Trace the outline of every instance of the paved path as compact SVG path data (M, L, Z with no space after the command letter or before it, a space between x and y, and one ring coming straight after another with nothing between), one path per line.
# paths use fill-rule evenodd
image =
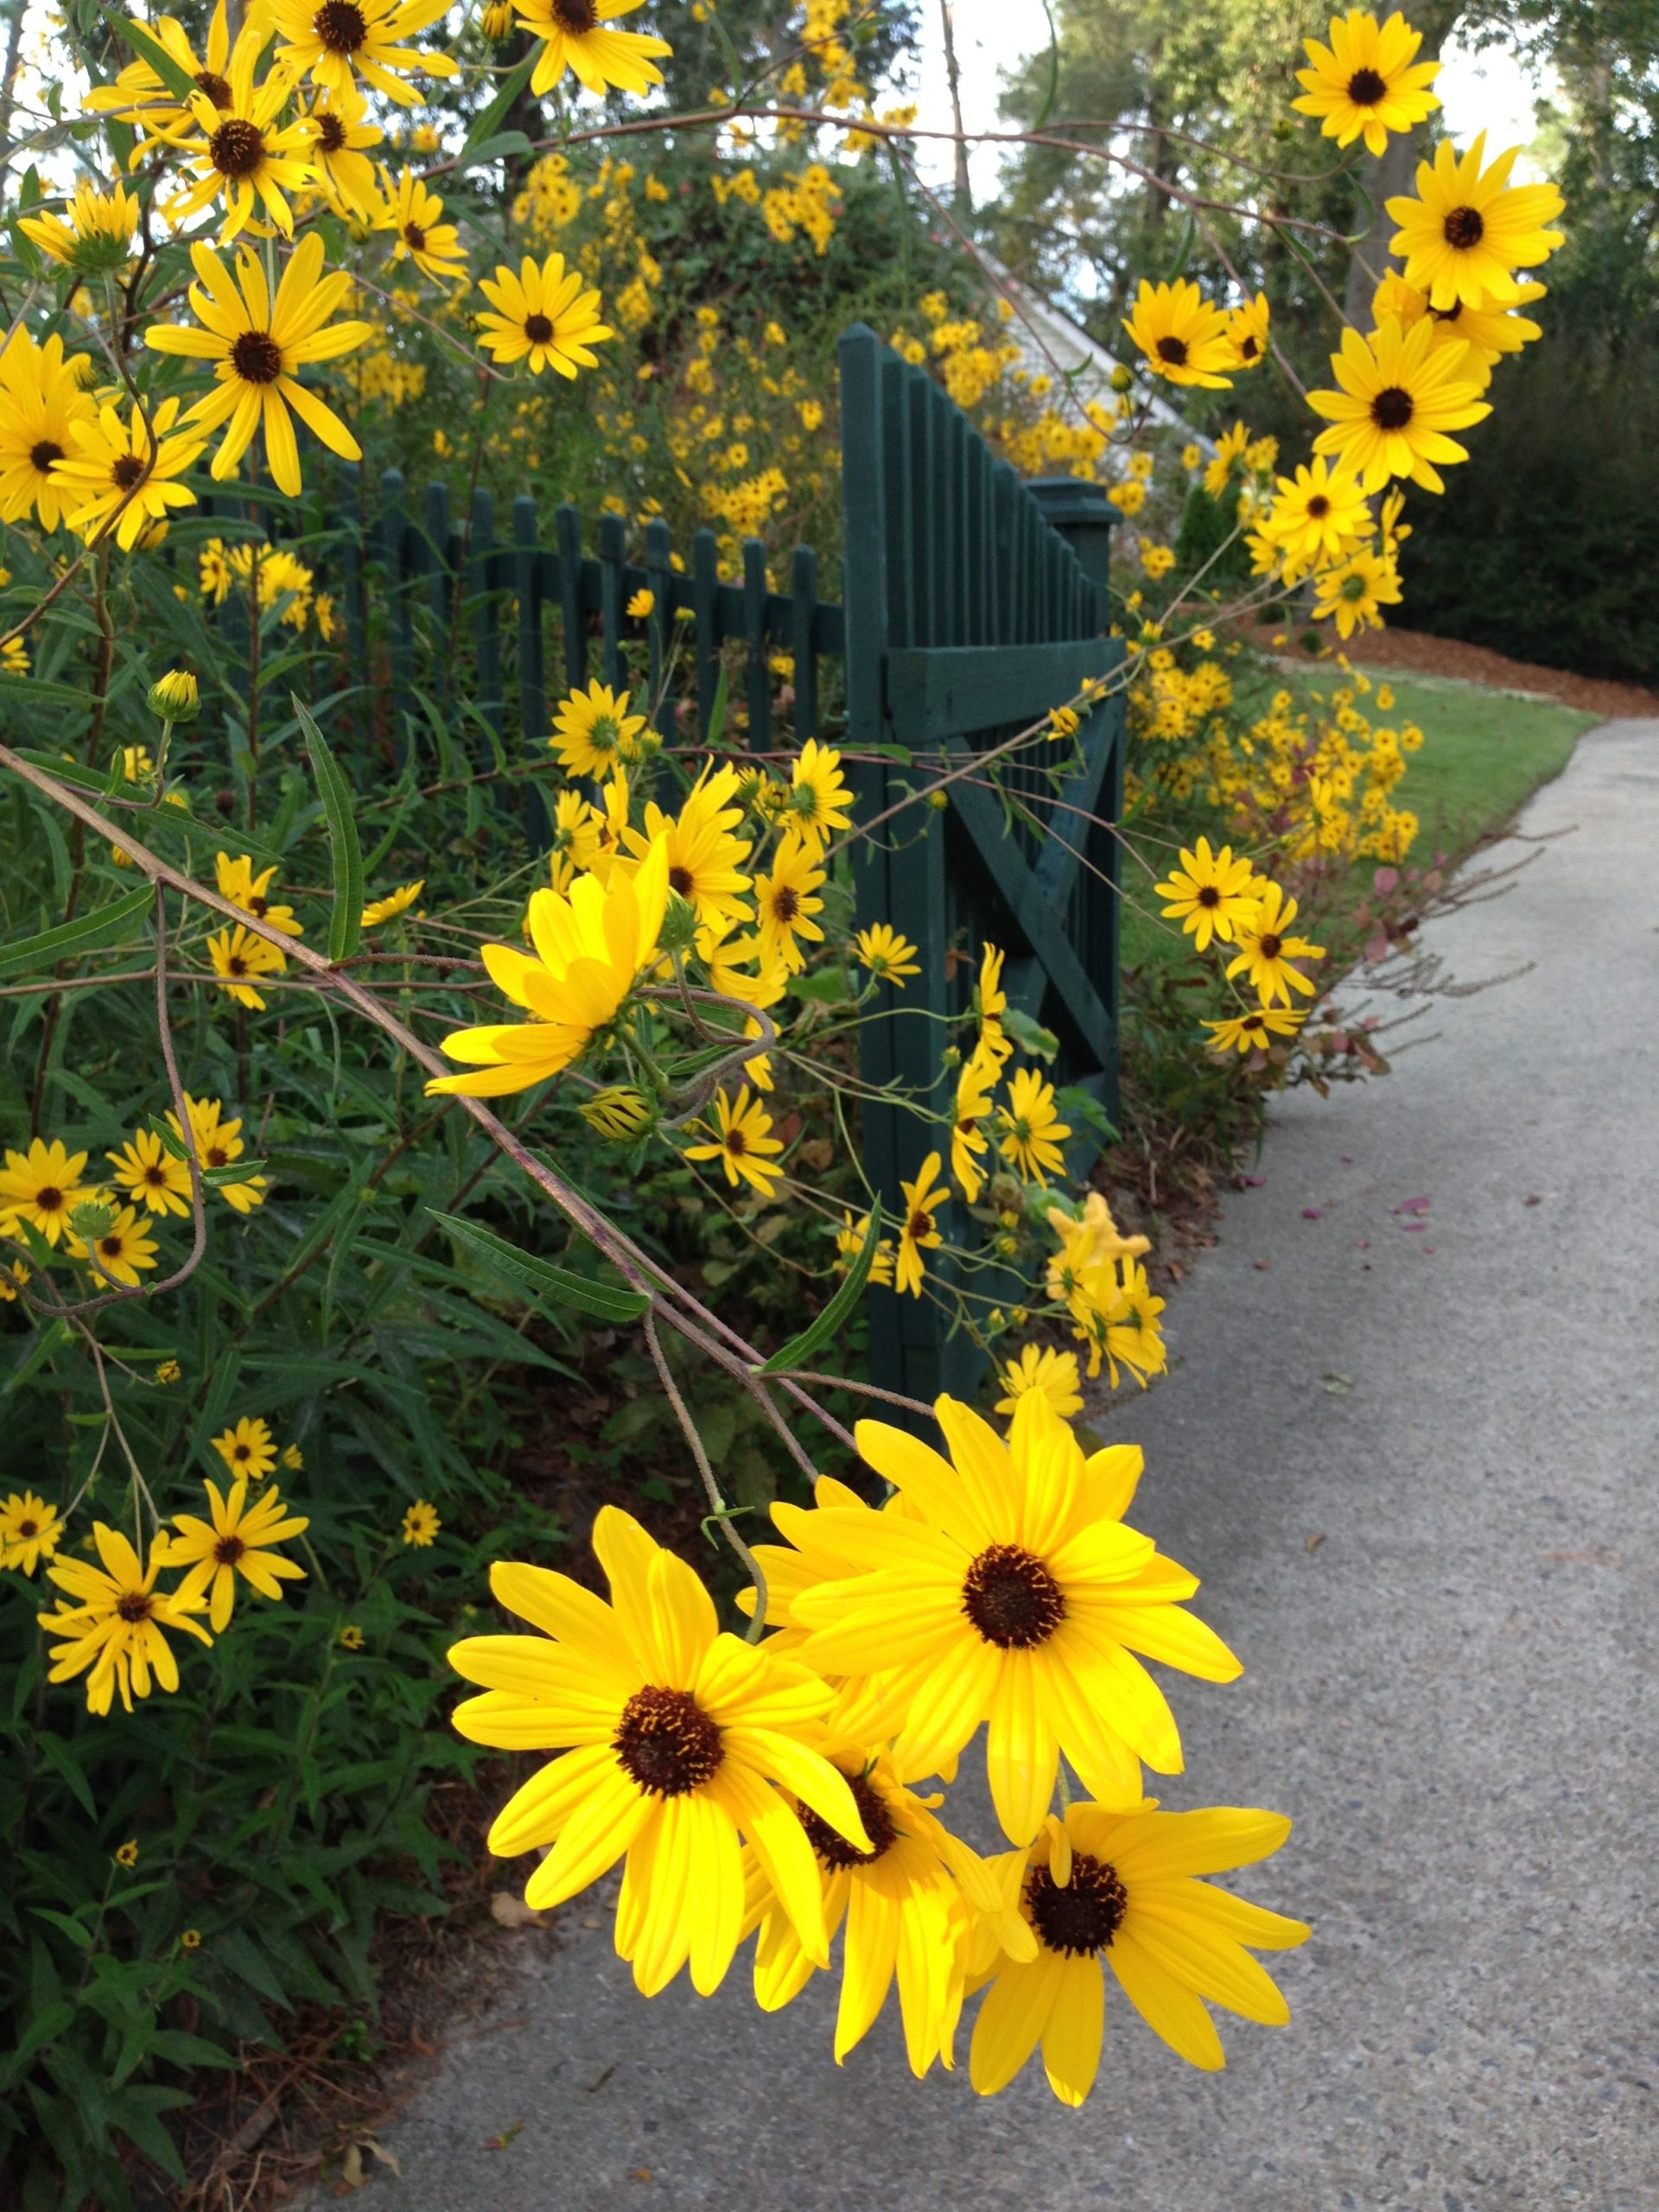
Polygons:
M455 2044L434 2084L386 2135L404 2177L373 2183L410 2212L612 2212L612 2208L743 2206L749 2212L1653 2212L1659 2197L1656 1795L1656 1264L1659 1237L1659 723L1618 722L1593 733L1523 819L1529 832L1576 824L1505 899L1437 924L1429 940L1464 979L1536 963L1526 978L1440 1009L1440 1035L1375 1086L1285 1102L1265 1147L1265 1185L1228 1200L1222 1239L1172 1313L1180 1372L1111 1424L1150 1454L1137 1520L1206 1579L1201 1605L1247 1662L1231 1688L1174 1684L1190 1765L1166 1802L1268 1802L1297 1815L1296 1834L1247 1891L1313 1921L1314 1941L1276 1964L1295 2016L1282 2032L1223 2021L1232 2063L1217 2077L1189 2072L1115 2002L1099 2087L1081 2113L1057 2107L1035 2070L994 2101L974 2099L963 2070L914 2084L887 2024L838 2071L830 2060L828 1984L771 2020L753 2010L741 1971L706 2004L679 1985L647 2005L577 1904L563 1947L538 1953L497 2012L526 2024Z

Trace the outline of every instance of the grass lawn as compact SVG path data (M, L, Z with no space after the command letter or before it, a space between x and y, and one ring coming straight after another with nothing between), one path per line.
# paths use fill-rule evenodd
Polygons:
M1421 825L1411 858L1426 866L1437 852L1457 859L1484 833L1505 823L1540 785L1560 772L1578 736L1601 719L1593 714L1549 702L1522 699L1450 678L1375 677L1392 688L1395 702L1385 716L1376 711L1374 695L1363 703L1374 721L1416 723L1425 733L1424 745L1409 758L1395 800L1417 814ZM1122 960L1127 966L1166 963L1181 957L1179 944L1154 917L1160 902L1147 897L1140 869L1126 870L1125 887L1150 913L1126 903L1122 917ZM1333 688L1341 672L1332 668L1328 677L1300 669L1284 678L1294 688Z

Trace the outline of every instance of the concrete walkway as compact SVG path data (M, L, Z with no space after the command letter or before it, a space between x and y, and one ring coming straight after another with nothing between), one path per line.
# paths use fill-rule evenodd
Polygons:
M461 2039L386 2141L403 2166L372 2186L410 2212L611 2212L612 2208L744 2206L750 2212L1651 2212L1659 2197L1653 1887L1659 1722L1654 1689L1659 1232L1659 723L1618 722L1594 732L1523 817L1529 833L1576 825L1503 899L1437 924L1428 940L1465 981L1536 963L1524 979L1442 1007L1421 1026L1441 1033L1375 1086L1290 1098L1276 1111L1257 1188L1228 1200L1220 1245L1172 1309L1178 1374L1109 1424L1149 1452L1136 1520L1205 1579L1199 1605L1247 1663L1231 1688L1172 1683L1190 1764L1164 1802L1268 1803L1297 1817L1290 1845L1240 1888L1314 1923L1313 1941L1274 1962L1295 2017L1281 2032L1221 2019L1231 2063L1216 2077L1188 2071L1113 1998L1100 2086L1080 2113L1057 2107L1035 2069L995 2101L976 2100L962 2069L914 2083L887 2021L840 2071L830 2060L828 1980L775 2019L755 2012L742 1966L706 2004L680 1984L648 2005L581 1900L496 2012L524 2025Z

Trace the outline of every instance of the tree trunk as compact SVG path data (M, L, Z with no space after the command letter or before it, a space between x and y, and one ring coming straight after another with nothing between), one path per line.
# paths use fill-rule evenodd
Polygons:
M959 72L954 32L954 10L952 0L940 0L944 57L956 139L954 156L954 213L958 222L965 223L972 215L971 186L959 86Z

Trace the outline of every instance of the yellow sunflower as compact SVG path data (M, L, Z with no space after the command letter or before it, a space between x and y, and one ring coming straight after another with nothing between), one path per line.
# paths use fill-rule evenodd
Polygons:
M706 761L676 818L664 813L653 801L645 805L643 829L625 829L621 835L626 851L636 858L643 856L655 840L663 839L668 848L668 887L691 905L702 927L720 931L752 918L745 896L752 880L742 869L751 850L751 842L733 834L743 820L742 806L732 803L740 781L738 771L728 763L716 769L712 760Z
M920 1298L925 1272L921 1253L942 1245L943 1237L933 1217L950 1198L949 1187L938 1182L942 1164L938 1152L929 1152L912 1181L900 1180L903 1211L894 1273L895 1289Z
M283 125L276 120L290 99L291 81L282 70L273 70L260 86L254 83L254 70L270 35L268 24L260 19L248 22L237 37L227 67L229 104L200 89L190 102L195 137L168 133L168 141L190 169L194 181L168 199L162 210L170 222L181 226L217 198L226 211L219 237L227 245L251 224L257 235L268 223L289 238L293 235L293 215L286 194L301 191L313 180L308 153L313 134L304 118Z
M1007 1101L997 1113L999 1153L1025 1180L1046 1184L1049 1173L1065 1173L1063 1141L1072 1134L1071 1128L1058 1119L1054 1087L1033 1069L1021 1068L1010 1079Z
M1011 1055L1014 1048L1002 1027L1002 1018L1007 1011L1007 998L1001 982L1005 955L1001 950L987 942L982 944L982 957L976 985L976 997L980 1022L979 1043L1000 1065Z
M570 775L599 778L611 774L620 761L637 757L639 735L645 728L646 716L628 714L629 692L616 692L596 680L590 683L586 691L573 690L556 709L553 732L547 743L558 753L560 766ZM621 786L626 803L626 781Z
M658 840L632 878L617 872L607 886L591 874L577 879L568 895L544 888L533 893L528 905L532 954L496 943L482 946L482 957L497 988L533 1018L516 1025L487 1025L450 1033L440 1046L448 1057L467 1063L470 1071L429 1080L428 1095L501 1096L531 1088L569 1065L616 1017L641 974L654 965L668 892L666 842Z
M471 282L467 256L455 224L443 221L444 202L405 166L394 188L386 171L380 172L388 205L377 226L394 232L393 260L410 258L423 273L440 283L457 283L465 287Z
M978 1163L988 1151L988 1138L983 1126L991 1116L993 1096L1000 1077L1001 1065L995 1054L981 1046L959 1066L951 1128L950 1173L968 1205L976 1205L987 1176Z
M772 1136L772 1120L744 1085L734 1103L721 1087L715 1101L719 1135L711 1141L687 1147L684 1157L694 1160L719 1160L729 1185L737 1189L744 1181L766 1198L785 1172L772 1157L784 1151L782 1141Z
M1448 309L1461 302L1474 308L1505 308L1517 304L1522 290L1511 271L1540 264L1562 241L1562 232L1545 227L1563 211L1565 201L1553 183L1511 186L1507 182L1521 149L1507 149L1483 172L1486 134L1482 132L1461 157L1449 141L1441 142L1433 162L1420 162L1416 174L1417 197L1396 196L1386 201L1387 211L1400 226L1390 239L1390 251L1404 259L1404 280L1426 293L1433 308Z
M1180 919L1184 933L1192 934L1196 951L1207 951L1212 937L1230 943L1240 922L1254 912L1260 889L1251 862L1241 855L1236 859L1230 846L1213 851L1206 836L1200 836L1192 849L1180 849L1179 865L1166 880L1154 886L1157 894L1171 902L1160 910L1166 918Z
M66 203L67 220L53 214L20 216L17 226L54 260L80 276L95 276L117 272L128 259L142 211L137 196L117 181L107 194L99 192L89 181L83 180Z
M291 938L303 936L303 926L295 918L292 907L270 902L267 893L278 869L274 863L254 877L251 860L246 855L232 856L220 850L216 855L216 879L220 895Z
M1274 1038L1293 1037L1306 1018L1306 1014L1263 1006L1237 1016L1205 1021L1203 1025L1212 1032L1210 1049L1223 1056L1231 1049L1243 1054L1268 1048Z
M142 1563L126 1535L100 1522L94 1523L93 1538L101 1567L73 1557L59 1560L48 1567L48 1577L72 1601L58 1611L41 1614L39 1626L57 1641L48 1679L55 1684L87 1673L86 1694L89 1711L106 1715L117 1692L130 1713L134 1695L143 1700L155 1683L169 1694L179 1687L178 1667L165 1631L184 1630L208 1644L212 1636L194 1616L204 1608L206 1599L156 1588L168 1541L159 1534L152 1541L148 1563Z
M672 48L666 41L652 35L613 30L607 26L644 4L644 0L513 0L519 24L543 42L531 80L531 92L538 96L551 89L569 70L586 91L601 97L609 87L639 94L664 81L653 57L671 55Z
M849 1678L897 1669L908 1716L893 1748L901 1772L915 1777L941 1770L988 1719L987 1767L997 1815L1010 1840L1030 1843L1048 1809L1062 1752L1094 1796L1124 1804L1140 1801L1140 1760L1168 1772L1181 1767L1179 1738L1164 1694L1132 1651L1214 1681L1232 1680L1239 1664L1210 1629L1179 1608L1198 1582L1122 1522L1118 1496L1137 1452L1113 1446L1088 1459L1044 1393L1028 1390L1017 1402L1006 1443L970 1408L946 1396L935 1402L950 1461L906 1432L868 1420L856 1425L859 1455L901 1491L918 1519L896 1525L885 1516L846 1516L835 1535L857 1569L796 1595L791 1616L809 1631L799 1649L806 1663Z
M802 941L823 942L823 931L813 917L822 912L823 902L817 894L825 882L824 870L816 864L812 849L792 830L782 836L773 854L771 873L754 878L754 898L759 918L759 938L763 959L780 961L790 974L804 969L806 956Z
M1382 606L1399 603L1402 596L1394 555L1365 546L1354 551L1338 565L1321 570L1315 577L1315 603L1312 611L1314 620L1333 615L1340 636L1346 640L1357 628L1376 628L1383 626Z
M138 127L141 136L128 164L135 170L151 151L150 141L190 128L193 115L145 60L137 59L123 67L111 84L91 88L85 104L90 113L111 113ZM232 42L226 0L216 0L209 20L205 54L199 59L181 23L174 16L162 15L149 25L155 36L180 67L222 112L230 110L232 96L226 73Z
M1325 950L1291 933L1299 904L1269 880L1262 886L1255 912L1239 923L1236 936L1239 950L1226 969L1229 979L1242 973L1264 1005L1292 1006L1292 990L1312 996L1317 986L1293 963L1299 959L1322 959Z
M285 970L285 955L262 938L254 935L239 924L210 934L206 944L213 969L222 987L239 1006L263 1010L267 1001L256 986L258 981Z
M1028 1344L1016 1358L1007 1363L998 1375L1005 1393L995 1408L999 1415L1010 1416L1015 1411L1019 1399L1030 1390L1042 1391L1058 1414L1066 1420L1083 1411L1079 1370L1076 1354Z
M242 1416L232 1427L213 1439L213 1445L233 1478L262 1480L276 1464L276 1447L269 1424L262 1418Z
M1285 579L1290 583L1322 564L1341 559L1351 547L1372 533L1373 522L1357 480L1340 466L1333 468L1317 454L1310 466L1298 466L1293 477L1277 478L1277 493L1263 528L1282 550Z
M574 381L579 370L598 365L592 346L615 335L602 321L600 292L586 286L580 270L566 270L563 255L553 251L540 264L526 255L517 275L505 264L498 265L493 278L480 278L479 287L495 311L477 315L480 345L499 362L509 365L526 359L534 375L550 365L556 373Z
M447 54L410 48L402 43L439 21L447 12L448 0L266 0L264 36L274 26L280 41L274 56L277 71L291 78L308 75L339 113L355 120L364 114L365 86L404 106L416 105L423 95L406 79L415 74L450 78L459 74L457 63Z
M216 1100L196 1100L185 1094L193 1140L203 1167L221 1168L232 1164L244 1154L245 1145L239 1134L243 1124L240 1118L224 1120L222 1103ZM243 1216L262 1203L269 1183L264 1175L253 1175L242 1183L214 1183L213 1192ZM169 1109L166 1116L175 1135L182 1138L183 1133L175 1114Z
M1124 328L1145 357L1151 372L1173 384L1213 389L1229 389L1232 378L1223 372L1232 365L1235 353L1228 334L1229 315L1225 309L1205 302L1197 284L1187 280L1155 285L1142 278L1133 314L1124 320Z
M1223 2049L1204 2000L1262 2024L1286 2024L1289 2009L1274 1983L1246 1948L1289 1949L1306 1940L1311 1929L1193 1878L1260 1861L1283 1844L1290 1821L1266 1811L1229 1807L1169 1814L1148 1800L1128 1810L1081 1802L1048 1820L1030 1849L993 1862L1036 1939L1034 1957L1011 1955L995 1926L981 1931L974 1981L990 1983L976 2022L969 2057L970 2080L980 2094L995 2094L1013 2080L1040 2043L1049 2086L1064 2104L1080 2106L1095 2083L1102 2046L1107 1965L1128 2002L1159 2037L1187 2062L1211 2071L1224 2064Z
M78 489L63 474L63 464L75 451L77 426L94 422L97 411L91 396L79 386L79 356L65 360L61 338L54 333L39 346L26 330L17 329L0 351L0 521L16 522L33 509L43 530L54 531L75 505Z
M1393 476L1406 477L1436 493L1445 486L1433 464L1465 461L1467 450L1445 433L1484 421L1491 410L1479 397L1479 378L1465 373L1466 354L1452 346L1435 347L1427 320L1408 333L1390 316L1368 339L1351 328L1343 331L1340 352L1330 357L1339 391L1315 390L1308 394L1308 404L1331 424L1314 441L1315 454L1328 454L1357 477L1363 492L1374 493Z
M221 1634L231 1619L237 1578L240 1574L262 1597L280 1600L283 1580L304 1579L305 1570L271 1548L303 1533L310 1526L308 1517L292 1516L274 1484L250 1509L247 1505L248 1479L245 1476L232 1484L227 1499L210 1478L205 1484L211 1519L181 1513L173 1516L176 1534L167 1539L163 1565L188 1569L177 1586L177 1596L187 1601L208 1592L210 1626Z
M1265 295L1260 292L1230 312L1227 323L1227 337L1232 357L1231 365L1241 372L1256 366L1267 356L1269 342L1270 307Z
M842 755L836 751L808 739L792 764L791 785L781 806L782 819L797 833L815 858L821 857L832 832L851 828L853 793L842 775Z
M417 1500L406 1510L402 1524L402 1539L405 1546L419 1548L430 1548L443 1524L434 1507L427 1501Z
M369 149L381 144L384 134L378 127L360 118L354 119L327 101L319 101L308 116L312 135L308 155L318 181L339 213L372 222L381 211L381 202Z
M52 1560L64 1535L64 1523L57 1510L31 1491L11 1494L0 1503L0 1566L32 1577L39 1562Z
M150 409L153 442L136 402L126 422L114 403L103 404L93 419L73 422L74 450L56 467L70 527L87 537L100 535L117 513L116 540L123 550L130 550L151 524L164 518L168 510L195 504L195 494L175 479L196 463L205 442L205 434L168 435L179 413L180 399L170 396Z
M36 1136L25 1154L7 1149L4 1172L0 1173L0 1234L14 1232L19 1221L27 1222L54 1247L66 1234L74 1241L68 1217L73 1208L98 1196L95 1188L83 1185L80 1179L89 1156L85 1151L71 1154L59 1139L46 1142Z
M518 1750L559 1752L513 1796L490 1830L490 1849L505 1856L550 1846L524 1891L532 1909L551 1908L584 1889L626 1855L615 1940L643 1994L659 1993L689 1960L693 1986L709 1995L722 1980L741 1936L746 1902L741 1840L746 1841L813 1964L827 1965L823 1881L797 1802L860 1850L874 1849L847 1780L814 1745L831 1693L801 1667L719 1631L713 1604L691 1568L658 1546L628 1514L606 1506L594 1522L593 1544L610 1582L610 1604L558 1573L509 1562L491 1568L492 1590L499 1604L545 1634L470 1638L451 1648L450 1664L484 1692L457 1708L454 1725L467 1739Z
M1460 300L1449 308L1430 308L1427 294L1408 283L1397 271L1389 270L1379 282L1373 297L1373 319L1379 322L1387 315L1395 315L1407 329L1427 315L1433 318L1436 346L1465 342L1489 365L1542 337L1542 327L1517 310L1546 297L1548 287L1537 281L1519 283L1513 308L1471 307Z
M957 1959L964 1907L989 1916L992 1927L1026 1956L1036 1956L1036 1942L1016 1913L1007 1908L985 1861L944 1827L934 1815L938 1798L924 1798L905 1787L889 1752L836 1750L830 1756L846 1781L871 1843L868 1851L846 1840L805 1803L797 1808L819 1870L825 1930L830 1941L845 1923L844 1957L833 2049L839 2065L874 2025L896 1978L907 2058L915 2075L924 2076L937 2056L950 2065L950 2035L962 1999ZM760 1928L753 1975L755 2000L764 2012L778 2011L800 1993L817 1967L756 1856L746 1853L748 1921Z
M98 1275L127 1287L137 1287L141 1272L153 1269L157 1265L157 1246L131 1205L117 1209L114 1219L108 1228L83 1243L78 1238L71 1248L74 1256L91 1259Z
M1220 499L1226 491L1232 476L1234 461L1242 461L1250 440L1249 429L1240 420L1236 420L1231 429L1217 442L1214 454L1205 467L1202 480L1204 491L1212 499Z
M875 979L901 988L906 981L922 972L918 958L918 948L887 924L877 924L856 932L854 942L857 959Z
M114 1182L125 1192L133 1205L143 1204L149 1211L187 1217L190 1211L190 1178L188 1163L168 1151L154 1130L142 1127L135 1130L130 1141L118 1150L105 1154L114 1170Z
M1380 28L1375 15L1351 9L1346 16L1330 19L1328 48L1308 37L1303 43L1312 67L1295 73L1305 93L1290 103L1294 110L1321 119L1321 133L1344 147L1363 136L1368 152L1377 157L1383 153L1389 132L1408 133L1441 105L1430 88L1439 72L1439 60L1415 61L1422 36L1395 10Z
M359 926L364 929L373 928L405 912L418 901L424 888L424 879L419 879L397 888L380 899L368 902L362 910Z
M1073 1335L1087 1350L1089 1378L1097 1377L1104 1361L1111 1389L1118 1388L1120 1363L1129 1370L1140 1387L1145 1388L1149 1376L1165 1371L1168 1355L1159 1318L1166 1302L1152 1294L1144 1268L1126 1256L1113 1263L1098 1263L1082 1271L1069 1302L1074 1323Z

